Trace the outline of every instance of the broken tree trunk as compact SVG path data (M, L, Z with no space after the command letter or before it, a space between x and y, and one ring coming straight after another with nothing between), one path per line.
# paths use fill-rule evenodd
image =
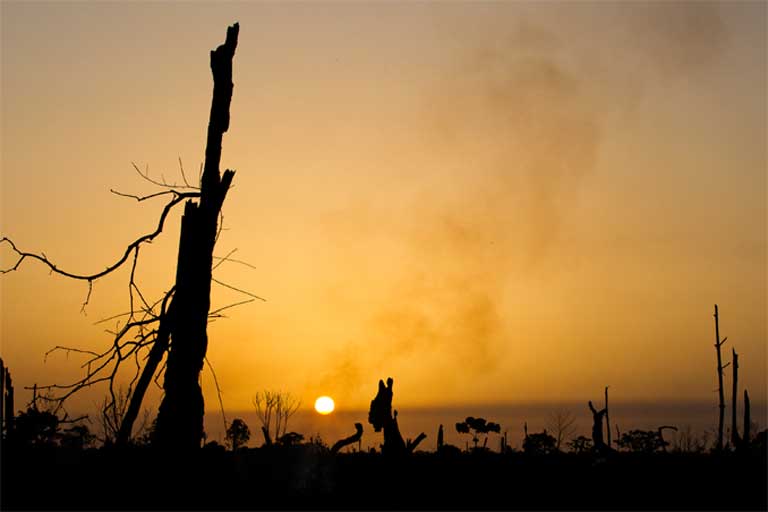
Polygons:
M156 441L161 447L188 450L200 447L203 436L204 403L199 381L207 348L207 323L210 303L213 251L217 235L217 227L220 211L235 172L231 170L220 173L222 135L228 130L230 117L229 111L233 89L232 76L232 63L238 39L239 24L228 27L225 43L210 53L210 63L214 83L199 204L190 200L186 203L181 225L175 292L173 299L173 317L170 323L170 343L163 387L165 394L158 413L156 432Z
M745 388L744 393L744 414L743 435L742 442L745 447L748 447L750 442L751 417L750 404L748 392Z
M731 443L734 449L737 448L740 443L740 439L737 426L737 393L738 371L738 355L732 347L732 349L732 406L732 412L731 439Z
M330 452L334 454L339 452L344 447L359 441L362 437L363 433L363 427L361 423L355 423L356 433L346 438L337 441L332 447Z
M11 375L7 367L5 367L1 358L0 361L0 430L6 438L10 436L13 430L14 412L14 390Z
M421 442L427 437L425 433L421 432L414 440L408 440L406 444L406 451L411 454Z
M607 446L611 447L611 434L609 417L608 400L608 385L605 388L605 407L606 431Z

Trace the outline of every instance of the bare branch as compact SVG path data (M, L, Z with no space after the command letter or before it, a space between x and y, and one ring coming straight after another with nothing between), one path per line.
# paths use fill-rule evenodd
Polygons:
M210 279L216 283L222 286L238 292L253 298L266 302L266 299L246 291L239 289L235 287L222 282L214 278Z
M160 187L168 188L173 189L179 188L184 189L192 189L199 190L199 187L192 186L186 183L186 179L183 172L183 166L182 169L182 175L186 185L170 184L166 182L163 175L161 173L161 181L153 180L149 175L148 165L147 164L146 169L143 173L134 162L130 162L136 171L142 178L150 183Z
M221 312L227 309L246 304L253 302L256 299L248 299L246 300L230 304L217 309L209 313L209 317L219 317Z
M100 278L112 272L121 266L128 258L131 253L143 243L152 241L155 238L162 232L167 215L174 206L186 199L195 197L199 197L199 193L184 193L176 194L172 200L166 204L161 214L156 230L135 240L129 245L121 258L116 262L100 272L92 274L75 274L60 269L43 254L40 255L32 253L24 252L18 249L11 239L4 237L0 240L0 244L4 242L10 245L14 252L18 254L19 258L13 267L9 269L0 269L0 274L8 273L17 270L23 261L27 258L36 259L49 267L51 271L60 275L74 279L83 280L90 282ZM90 298L90 287L88 296Z
M231 262L240 264L250 268L254 270L259 270L256 266L244 261L235 259L228 257L235 253L238 249L236 248L231 251L224 257L213 256L213 259L221 260L211 269L214 270L222 264L226 262Z

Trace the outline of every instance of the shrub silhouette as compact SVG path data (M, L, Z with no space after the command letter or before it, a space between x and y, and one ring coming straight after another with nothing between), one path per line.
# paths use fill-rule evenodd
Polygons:
M34 407L29 407L26 412L21 412L15 419L15 427L13 433L13 438L21 444L38 446L45 445L55 445L59 426L59 418L54 414L48 411L41 411Z
M573 452L578 453L585 453L591 451L593 445L591 439L581 435L567 443Z
M277 439L277 444L284 446L292 446L300 444L304 441L304 437L302 434L295 432L288 432Z
M546 428L543 432L530 434L525 437L523 444L523 451L528 454L547 455L558 451L557 446L557 439L553 436L547 433Z
M632 430L623 434L617 441L619 447L633 452L644 453L652 453L663 448L668 443L662 439L657 431Z

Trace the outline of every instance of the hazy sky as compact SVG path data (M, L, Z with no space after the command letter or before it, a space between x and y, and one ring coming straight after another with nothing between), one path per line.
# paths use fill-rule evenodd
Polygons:
M292 392L309 404L320 394L331 394L342 408L367 408L379 378L394 377L396 406L599 399L608 384L616 400L716 400L713 305L720 304L720 332L740 354L740 380L756 400L766 400L766 143L766 2L577 2L21 2L1 2L2 20L2 234L28 251L42 251L60 267L86 273L104 269L136 236L153 230L163 201L139 203L108 192L149 193L157 190L134 173L132 162L169 181L180 181L178 159L194 177L203 159L211 90L208 52L223 42L227 25L240 21L230 128L224 139L222 166L238 170L224 208L225 229L215 251L221 257L233 249L255 269L229 262L216 270L216 278L267 299L234 310L210 326L209 360L215 368L227 409L249 408L253 394L264 387ZM97 320L126 310L127 272L96 282L86 316L79 312L88 286L53 275L31 261L19 271L2 277L1 351L18 387L75 380L81 371L77 354L42 357L55 344L100 351L112 341ZM144 250L137 277L146 296L158 297L173 284L180 208L160 240ZM214 284L213 308L241 299L238 294ZM207 367L202 376L207 409L219 407ZM82 408L104 396L102 387L74 402ZM0 260L5 268L15 260L3 247Z

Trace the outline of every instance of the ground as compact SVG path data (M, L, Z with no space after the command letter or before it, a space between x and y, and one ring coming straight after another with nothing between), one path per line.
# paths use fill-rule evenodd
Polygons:
M768 467L764 453L722 455L671 453L641 454L619 453L606 458L585 454L558 454L550 456L533 456L522 453L417 453L399 460L386 459L381 454L359 453L330 454L326 449L313 445L248 449L235 452L205 449L186 457L172 457L141 446L127 449L69 450L58 448L4 450L2 473L2 510L29 509L78 510L160 510L359 509L522 510L766 510L768 505Z

